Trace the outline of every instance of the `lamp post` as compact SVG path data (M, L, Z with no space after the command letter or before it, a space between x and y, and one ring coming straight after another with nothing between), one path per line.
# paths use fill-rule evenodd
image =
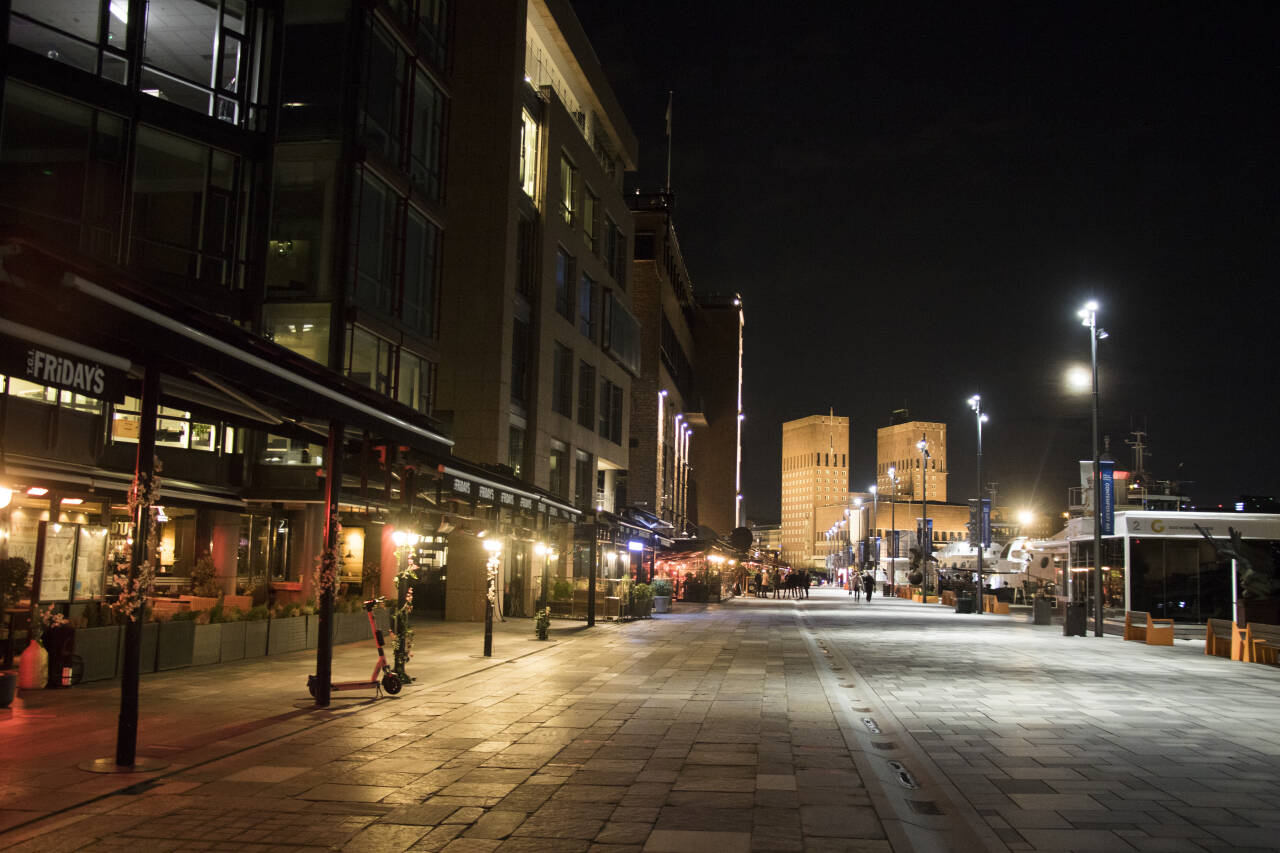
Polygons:
M1077 312L1083 325L1090 330L1092 376L1092 431L1093 501L1094 516L1093 520L1095 595L1095 637L1103 637L1103 607L1102 592L1103 580L1101 546L1102 501L1099 444L1099 392L1097 342L1108 337L1107 332L1097 326L1098 302L1090 300Z
M395 628L396 644L393 654L393 669L405 684L411 681L405 670L408 657L408 620L407 616L408 584L409 579L414 576L415 567L410 566L410 550L421 541L421 535L405 530L396 530L391 535L398 552L398 570L396 578L397 596L397 604L395 612Z
M503 540L496 538L486 538L483 543L485 549L488 553L486 565L487 584L486 595L485 623L484 644L483 653L485 657L492 657L493 623L496 595L496 582L501 552L503 548Z
M873 483L868 487L873 499L873 508L870 527L869 528L869 545L874 549L873 558L873 584L875 574L879 568L879 542L875 532L877 528L878 520L878 486Z
M977 577L975 614L982 615L983 577L984 572L983 557L984 540L983 531L982 431L982 426L989 418L982 411L980 395L974 394L968 401L970 408L975 412L977 432L977 511L975 521L975 536L977 551Z
M889 466L887 471L891 487L891 535L890 576L889 580L891 588L896 585L896 560L898 556L898 547L896 524L896 488L897 482L895 466Z
M916 444L922 455L922 504L921 543L922 553L921 558L922 580L922 588L926 597L928 593L927 579L929 559L932 553L932 538L927 511L927 477L928 463L930 456L926 437L922 432L922 439Z

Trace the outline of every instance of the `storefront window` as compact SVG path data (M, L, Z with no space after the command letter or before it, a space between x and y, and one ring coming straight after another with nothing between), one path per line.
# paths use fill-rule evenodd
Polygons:
M218 448L217 434L220 424L194 422L191 412L160 405L158 409L156 440L158 446L216 452ZM135 397L126 397L124 402L113 407L112 439L117 442L134 443L138 441L140 421L140 399Z
M308 443L284 436L268 434L260 460L261 464L274 465L295 465L322 466L324 449L321 445Z
M261 515L242 515L237 560L237 574L240 587L250 594L270 580L284 580L287 574L289 525L287 519Z

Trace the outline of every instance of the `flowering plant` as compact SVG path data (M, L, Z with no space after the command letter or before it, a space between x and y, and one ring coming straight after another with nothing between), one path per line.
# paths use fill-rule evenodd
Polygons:
M317 591L317 597L327 592L332 593L336 592L342 559L340 548L338 544L341 540L341 527L336 506L335 506L330 518L333 534L317 559L314 580L314 585Z
M160 461L157 457L154 461L154 472L149 476L141 474L136 475L130 490L128 506L130 518L138 520L143 512L148 514L149 522L147 536L143 551L143 559L135 576L131 571L131 559L126 553L119 554L114 564L113 579L118 592L110 604L111 608L130 621L138 621L153 585L156 571L156 556L159 546L159 510L157 506L160 490L160 479L157 474L163 469Z
M403 637L399 634L394 635L393 653L402 652L406 661L411 660L413 656L413 645L414 633L410 623L410 617L413 611L413 589L410 583L418 578L419 567L415 561L415 549L406 545L407 555L404 569L396 574L395 581L397 590L403 582L406 590L404 603L392 612L395 625L403 625Z

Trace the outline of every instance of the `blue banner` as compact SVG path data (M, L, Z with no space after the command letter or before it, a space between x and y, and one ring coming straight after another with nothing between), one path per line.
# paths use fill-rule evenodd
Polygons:
M891 557L895 559L899 557L899 551L900 531L896 529L892 531L891 544Z
M982 547L987 548L991 548L992 538L991 515L991 499L984 497L981 501L981 533Z
M1115 505L1114 482L1114 461L1104 460L1100 462L1101 490L1101 498L1099 514L1101 534L1110 535L1114 534L1114 509Z

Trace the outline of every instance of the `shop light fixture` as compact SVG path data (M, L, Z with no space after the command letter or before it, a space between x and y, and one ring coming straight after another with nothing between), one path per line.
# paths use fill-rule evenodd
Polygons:
M68 505L80 505L83 503L83 499L79 498L61 498L61 504Z
M544 556L548 553L548 549L545 543L539 542L534 545L534 554L540 556Z
M644 548L644 543L637 540L629 540L627 544L628 550L632 552L641 552Z
M42 487L32 486L25 491L28 496L38 497L46 495L50 491L46 488Z
M0 509L8 507L12 499L13 491L6 487L0 487Z
M495 554L503 549L503 543L501 539L497 538L488 538L484 540L484 548L491 553Z

